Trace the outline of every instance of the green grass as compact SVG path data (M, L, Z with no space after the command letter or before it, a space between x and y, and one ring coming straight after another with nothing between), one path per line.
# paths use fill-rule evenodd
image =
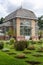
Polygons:
M13 57L8 55L5 53L0 51L0 65L29 65L22 60L19 60Z
M40 44L34 44L34 45L36 49L34 50L29 50L25 49L24 51L17 51L11 47L13 46L8 44L6 44L8 45L4 44L4 48L7 48L11 50L8 52L4 52L0 51L0 65L31 65L29 64L28 64L24 61L28 60L29 61L34 61L43 62L43 57L38 57L32 56L37 53L38 53L43 55L43 51L42 53L37 52L38 48L39 46L40 48ZM25 51L31 52L31 54L26 54L24 55L28 58L22 59L18 59L14 57L18 54L21 54ZM17 53L12 55L7 54L10 52L11 53ZM41 64L38 65L43 65L43 63Z

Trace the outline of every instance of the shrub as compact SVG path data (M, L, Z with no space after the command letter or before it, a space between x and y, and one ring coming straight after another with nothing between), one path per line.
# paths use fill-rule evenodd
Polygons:
M37 41L33 41L32 39L32 44L37 44Z
M42 44L43 42L42 38L41 40L38 41L39 44Z
M6 44L10 44L9 40L8 42L7 40Z
M10 49L6 48L2 49L3 52L9 52Z
M20 54L16 55L16 58L20 58L21 59L26 58L25 55L26 54Z
M7 52L8 55L16 55L16 51L15 53L13 52Z
M24 54L31 54L31 52L27 50L23 51Z
M36 44L40 42L41 41L36 41L30 40L29 39L28 44Z
M21 51L25 49L28 45L26 41L17 41L15 44L15 49Z
M42 51L43 53L43 47L41 47L37 50L41 52Z
M41 39L40 42L43 43L43 39Z
M0 49L3 49L4 45L4 42L1 41L0 44Z
M14 44L12 44L11 46L10 44L10 49L14 49Z
M35 50L35 46L34 45L30 45L27 49L31 50Z
M26 49L28 46L28 41L21 41L24 43Z
M10 44L13 44L15 42L14 38L11 38L10 40Z
M43 57L43 55L38 53L34 54L33 55L33 56L38 57Z
M38 41L29 40L28 42L28 46L30 44L36 44L37 42Z
M37 44L37 41L29 40L28 43L35 44Z
M28 42L28 44L30 44L32 43L32 40L30 40L26 42Z

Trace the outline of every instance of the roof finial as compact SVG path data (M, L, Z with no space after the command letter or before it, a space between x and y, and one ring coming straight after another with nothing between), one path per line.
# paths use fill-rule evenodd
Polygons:
M22 9L22 1L21 4L20 8Z

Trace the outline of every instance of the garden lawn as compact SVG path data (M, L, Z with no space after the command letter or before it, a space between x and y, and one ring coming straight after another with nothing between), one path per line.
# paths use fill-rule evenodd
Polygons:
M38 65L43 65L43 56L38 56L40 57L33 56L37 54L43 55L43 52L38 52L39 47L41 47L41 44L34 44L35 48L35 50L30 50L26 48L24 51L16 51L14 47L14 45L4 44L4 48L7 48L11 50L7 51L0 51L0 65L30 65L32 64L25 62L28 61L34 61L41 62L41 64L35 64ZM21 59L16 57L18 54L25 54L26 58ZM23 52L26 52L27 51L32 53L27 53L27 54ZM10 53L12 54L9 54ZM13 55L13 53L14 53L14 54Z
M7 54L1 51L0 52L0 65L29 65L22 60L19 60L15 58L14 58L11 56L10 56Z

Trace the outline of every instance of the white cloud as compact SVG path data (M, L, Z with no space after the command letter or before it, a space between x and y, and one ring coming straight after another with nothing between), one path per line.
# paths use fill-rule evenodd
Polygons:
M26 3L23 5L27 4L26 5L25 7L31 10L35 12L37 16L39 16L43 15L43 0L26 0L27 1L23 3ZM29 5L29 3L30 3L30 4ZM26 7L26 6L27 6L28 7ZM24 1L25 1L25 0L24 0Z
M18 7L21 6L22 3L22 7L29 9L35 12L37 16L39 16L43 15L43 0L0 0L0 17L4 17L9 13L13 11Z
M21 5L21 2L24 0L7 0L14 5Z
M7 14L6 9L3 9L5 8L0 5L0 17L5 17Z

